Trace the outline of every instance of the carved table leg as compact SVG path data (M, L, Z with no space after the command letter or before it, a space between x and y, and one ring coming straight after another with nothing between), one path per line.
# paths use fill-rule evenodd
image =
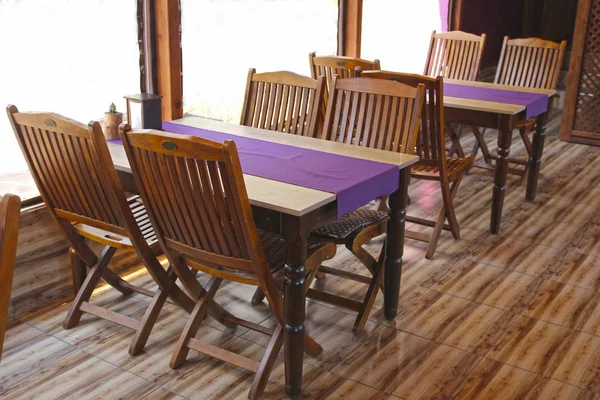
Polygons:
M398 306L402 266L402 259L404 247L405 222L408 186L410 178L410 167L400 170L400 177L399 188L389 196L389 217L386 240L386 257L384 277L384 315L387 320L392 320L396 317Z
M499 119L498 136L498 144L497 157L495 165L495 171L492 201L490 228L491 233L495 234L499 233L507 180L509 163L510 148L512 139L512 135L511 116L501 115Z
M528 201L533 202L536 196L537 183L541 165L541 161L546 133L548 116L548 112L539 115L536 119L536 124L535 131L533 135L532 153L530 162L528 179L527 183L526 198Z
M304 340L305 329L304 325L305 315L306 272L305 263L307 256L307 239L308 233L303 230L300 218L287 215L282 215L282 233L286 243L286 255L284 297L284 350L286 393L291 397L296 397L300 395L302 387Z

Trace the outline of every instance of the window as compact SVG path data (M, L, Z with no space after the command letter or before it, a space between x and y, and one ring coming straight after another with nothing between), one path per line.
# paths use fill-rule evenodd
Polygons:
M136 0L2 0L0 4L0 53L3 57L0 63L0 105L13 104L23 111L52 111L87 124L91 119L101 119L112 101L120 112L125 110L124 95L140 93L139 54L137 36ZM36 196L37 191L32 181L7 118L3 115L0 119L0 194L10 192L20 195L24 199Z
M361 57L365 59L380 59L382 69L386 70L422 74L424 69L432 30L441 31L442 21L440 14L446 14L448 10L441 10L439 5L444 3L439 0L364 0L362 30Z
M338 0L182 0L182 45L184 112L190 114L227 121L239 122L247 78L248 68L255 68L259 72L286 70L309 76L308 52L315 51L319 54L336 54L337 44Z

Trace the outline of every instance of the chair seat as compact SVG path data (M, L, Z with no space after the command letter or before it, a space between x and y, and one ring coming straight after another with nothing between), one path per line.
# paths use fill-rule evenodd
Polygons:
M358 231L368 226L376 224L386 219L388 215L383 211L364 209L359 209L344 216L322 227L315 231L316 234L322 236L342 240L347 238Z
M77 233L90 239L118 247L133 247L129 237L96 227L81 223L76 223L74 227ZM148 245L151 246L157 243L157 238L148 215L145 207L140 197L136 195L128 199L128 204L142 234Z
M435 163L428 163L427 160L422 160L414 165L411 171L411 176L412 176L418 179L435 179L439 178L440 172L439 166ZM448 176L456 175L469 167L471 163L471 158L467 157L461 158L457 157L454 157L446 159Z

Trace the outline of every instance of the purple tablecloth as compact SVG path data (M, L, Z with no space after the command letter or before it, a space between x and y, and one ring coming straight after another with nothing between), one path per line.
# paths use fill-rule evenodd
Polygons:
M353 211L374 199L392 193L398 188L399 178L399 170L398 166L286 145L188 126L171 122L165 122L162 129L169 132L195 136L218 142L230 139L236 143L243 172L252 175L314 189L336 194L338 217Z
M486 101L522 105L526 106L526 118L528 119L539 115L547 111L548 103L548 96L544 94L539 94L521 91L498 89L494 89L456 84L444 83L444 96Z

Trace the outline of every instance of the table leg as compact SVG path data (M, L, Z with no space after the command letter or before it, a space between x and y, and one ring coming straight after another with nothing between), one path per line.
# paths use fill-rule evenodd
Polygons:
M399 188L389 196L389 217L386 240L386 257L384 277L384 315L387 320L393 320L397 314L401 277L404 245L405 225L406 208L408 195L408 186L410 179L410 167L400 170Z
M536 127L533 136L531 164L529 167L529 174L527 184L526 199L532 203L535 199L538 179L541 165L541 161L546 133L548 117L548 112L539 115L536 119Z
M509 116L501 115L499 119L498 134L498 142L497 157L495 165L495 171L492 201L490 228L491 233L495 234L499 233L506 187L508 173L510 149L512 138L512 131Z
M282 233L286 243L286 255L284 297L284 351L286 394L291 397L296 397L300 395L302 386L303 368L304 339L305 329L304 325L305 315L306 272L305 263L307 256L307 233L303 231L300 218L287 215L282 215Z

